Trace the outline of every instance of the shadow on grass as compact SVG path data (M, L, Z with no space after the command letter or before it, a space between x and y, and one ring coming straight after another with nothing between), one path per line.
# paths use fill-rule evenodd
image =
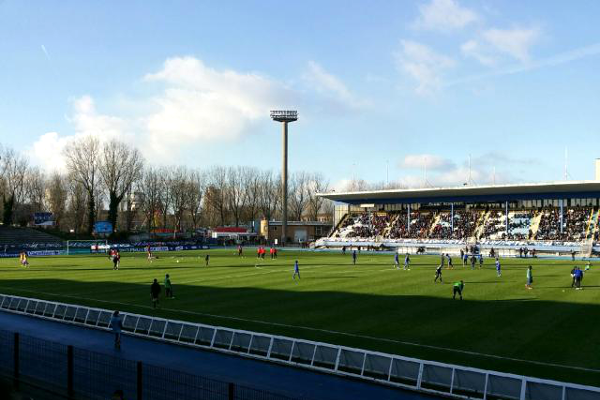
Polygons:
M536 301L536 299L534 298L520 298L516 299L499 299L493 300L491 301L498 302L517 302L532 301Z
M452 284L443 285L447 298L404 294L384 295L331 291L305 291L301 280L287 290L250 287L224 287L179 285L175 277L173 284L175 299L161 299L161 309L152 310L148 285L126 282L85 282L62 279L31 279L0 281L0 293L12 294L183 320L314 340L432 360L539 377L590 384L600 383L600 372L584 372L564 367L571 366L597 369L600 364L600 343L591 333L600 317L600 306L596 304L539 300L526 298L491 300L470 300L468 284L463 294L464 301L452 301ZM509 358L555 364L551 366L516 361ZM577 347L586 351L573 351L573 338L577 339ZM162 279L162 275L157 274L148 278Z

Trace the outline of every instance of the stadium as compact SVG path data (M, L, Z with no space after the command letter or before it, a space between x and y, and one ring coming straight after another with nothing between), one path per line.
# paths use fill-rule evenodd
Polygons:
M600 205L599 111L600 27L600 2L587 2L585 7L567 2L499 2L454 0L254 2L117 2L26 2L0 0L0 85L2 97L0 108L0 400L600 400Z
M154 170L146 170L131 187L140 188L128 205L115 214L117 226L135 226L125 235L117 235L110 221L97 221L93 226L80 219L76 228L93 228L93 235L72 231L69 219L58 224L56 211L31 203L16 203L12 210L18 222L30 218L26 228L8 220L5 204L4 224L0 225L0 378L33 395L63 399L105 398L116 392L129 398L317 399L366 398L397 399L443 398L516 400L584 400L600 398L600 349L593 333L599 313L600 173L596 180L405 189L318 192L318 175L312 177L307 203L313 206L311 212L301 212L297 221L287 220L285 205L259 222L247 206L234 207L241 197L257 196L256 205L280 191L267 173L232 191L241 176L252 169L225 169L225 182L218 186L219 168L212 168L207 186L194 186L194 173L173 176L160 195L172 202L170 207L148 203L153 192L144 191L144 182L163 178ZM185 187L204 201L191 208L176 199L177 187ZM219 204L231 220L242 223L219 225ZM260 197L252 183L263 180L268 195ZM292 204L298 205L296 188L289 193ZM197 219L197 206L205 214L202 224ZM110 217L110 208L98 213ZM5 152L3 161L15 156Z
M484 186L465 186L449 188L433 188L402 190L387 190L351 193L327 193L324 197L336 202L334 214L335 232L326 239L320 239L315 245L324 247L365 246L415 252L420 246L425 251L434 251L457 254L460 248L476 246L478 250L488 252L493 248L501 255L516 256L526 248L534 254L543 255L561 255L575 253L579 256L588 257L599 252L598 203L600 196L600 181L572 182ZM596 166L600 169L600 159Z
M594 258L597 253L599 181L321 193L321 197L335 202L332 233L311 243L312 250L293 245L277 246L279 255L260 255L260 241L224 248L226 241L148 240L140 242L117 242L107 239L62 241L36 229L0 227L0 240L5 249L0 264L2 275L0 310L16 317L36 317L47 323L67 324L69 337L77 343L76 326L111 331L110 310L119 309L123 316L124 342L147 339L270 363L372 382L381 388L357 388L380 398L405 398L403 392L386 392L386 387L457 398L534 399L592 399L597 396L598 362L597 340L590 334L596 320L599 282ZM141 293L145 292L149 281L170 274L177 298L161 297L161 307L153 308ZM442 283L432 279L446 259L459 254L466 256L461 266L444 270ZM583 287L574 288L569 275L577 267L586 267ZM223 397L255 388L239 383L223 387ZM260 393L297 398L271 382ZM524 290L525 273L532 264L534 273L533 291ZM454 281L466 282L459 301L450 296ZM565 337L576 337L579 344L590 351L574 353ZM146 380L135 392L171 393L161 386L148 389ZM28 254L26 269L15 267L19 254ZM116 272L107 253L122 253ZM96 386L112 382L110 376L99 374ZM307 388L302 391L304 398L323 398ZM35 351L26 329L24 348ZM411 257L401 269L396 255ZM53 333L57 326L35 326ZM48 388L48 374L38 378ZM245 240L261 240L254 234L244 236ZM14 349L18 339L6 339ZM93 371L93 364L76 364ZM50 379L60 382L64 376L60 374ZM190 364L189 370L198 370L198 364ZM21 362L35 362L24 355ZM477 256L481 263L470 264Z

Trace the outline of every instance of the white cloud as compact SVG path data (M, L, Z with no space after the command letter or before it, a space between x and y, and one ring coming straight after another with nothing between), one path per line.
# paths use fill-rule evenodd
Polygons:
M492 152L471 158L471 168L468 161L457 164L447 158L430 154L407 155L400 164L401 167L423 170L421 173L410 173L403 176L399 179L401 185L412 188L429 186L440 187L463 186L464 184L477 185L502 184L520 182L522 174L519 170L539 161L529 158L520 158L509 156L496 152ZM424 157L428 165L426 178L423 168ZM504 166L496 171L495 165Z
M443 170L451 168L455 168L455 164L450 160L446 158L439 156L431 154L412 154L404 157L404 159L400 162L400 166L404 168L411 169L422 169L426 166L428 170Z
M455 166L444 171L433 174L428 174L427 179L427 184L436 187L461 186L468 182L469 178L469 169L462 166ZM481 184L486 183L487 174L479 169L475 168L470 171L472 184ZM423 177L413 176L406 176L401 181L405 184L414 187L423 186Z
M86 136L90 135L95 136L102 140L118 139L124 141L131 140L130 124L127 120L114 116L99 114L96 109L95 102L91 96L87 95L74 100L73 103L73 113L68 119L73 126L77 136Z
M308 65L308 69L303 78L318 92L330 96L342 105L353 109L367 106L369 102L365 100L358 99L339 78L327 71L320 65L313 61L309 61Z
M420 15L413 24L414 27L420 29L441 31L446 32L463 28L470 24L477 22L480 18L477 13L467 8L461 7L456 0L432 0L430 3L419 6Z
M498 51L515 59L524 63L530 61L530 48L541 38L541 30L535 26L530 28L488 29L482 33L483 39Z
M359 100L339 78L328 72L315 62L308 63L308 72L302 88L294 89L284 83L257 73L211 68L201 60L191 57L174 57L166 60L160 70L144 75L142 82L153 95L146 97L132 97L112 106L116 111L111 114L97 111L93 96L83 96L72 101L72 108L67 118L72 128L70 134L50 132L40 136L31 149L40 163L51 169L65 167L61 152L69 142L81 136L92 135L102 140L118 139L138 147L150 162L171 162L180 151L189 149L200 143L209 143L235 141L261 131L261 124L268 123L270 110L305 104L305 115L313 108L332 105L356 108L370 105L367 101ZM50 148L53 153L52 157L47 157Z
M35 142L32 149L41 163L53 169L64 165L62 150L68 143L78 137L92 135L102 140L118 139L137 146L148 159L160 162L171 161L180 150L187 149L197 143L235 140L253 132L259 121L267 120L270 109L288 106L297 100L297 93L281 83L255 73L244 73L231 70L219 70L207 67L202 61L191 57L167 59L159 71L146 75L143 80L147 85L155 86L159 83L157 94L149 98L140 98L131 100L139 105L138 112L127 109L123 117L99 113L91 96L83 96L72 101L72 111L67 118L74 132L66 136L55 132L45 133ZM44 156L52 148L53 157Z
M411 76L417 83L416 92L421 95L431 94L442 86L442 81L441 77L446 69L452 68L455 64L454 60L446 56L435 53L432 49L425 45L420 43L408 40L401 40L401 50L394 54L398 68L403 72Z
M200 60L191 57L167 59L161 71L145 76L145 82L158 82L165 85L164 92L152 99L157 110L143 119L147 135L145 142L147 152L158 156L164 152L165 146L176 147L189 146L192 142L230 140L237 139L251 131L253 125L267 116L270 109L284 107L294 98L294 93L281 83L254 73L242 73L231 70L218 70L208 67Z
M473 39L469 40L461 45L461 50L462 54L466 57L471 57L477 60L482 64L488 66L492 66L497 62L491 51L484 46L478 41Z
M40 136L38 140L33 143L31 150L38 164L46 169L50 171L65 171L66 166L63 151L71 142L77 138L90 135L97 137L101 142L108 141L112 139L118 139L126 142L133 143L134 138L130 132L129 123L125 120L117 117L99 114L96 109L93 99L86 95L72 101L73 112L68 118L74 129L74 134L62 136L55 132L49 132Z
M344 192L348 190L348 188L350 188L353 181L352 179L348 178L344 178L335 182L331 185L331 189L330 191L340 192Z
M34 161L47 171L55 171L64 172L66 167L63 156L63 151L71 138L72 137L60 137L57 132L49 132L40 136L38 140L34 142L31 151Z

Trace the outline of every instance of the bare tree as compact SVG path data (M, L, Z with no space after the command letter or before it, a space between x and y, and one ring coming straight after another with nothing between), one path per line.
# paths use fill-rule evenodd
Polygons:
M68 195L69 199L68 203L67 214L69 221L69 226L75 233L79 233L83 228L85 216L87 199L87 193L82 184L71 177L68 177Z
M242 213L245 208L247 199L246 192L246 188L245 167L229 167L227 170L227 197L229 208L234 219L235 226L239 227L242 216Z
M227 194L227 169L220 166L213 166L208 172L208 186L205 194L207 202L211 210L217 214L221 225L225 225L228 211Z
M66 212L68 193L68 184L66 178L58 172L54 172L50 177L48 181L47 197L48 207L49 211L53 214L55 224L60 227Z
M326 216L325 219L330 222L334 222L334 218L333 214L335 209L334 202L326 198L322 206L322 211L320 212Z
M329 182L325 180L325 179L321 173L315 173L310 175L309 180L307 185L308 207L309 215L312 221L317 221L325 200L323 197L318 196L319 193L323 193L329 191Z
M259 212L260 207L261 175L260 171L258 169L251 167L244 168L244 188L246 199L246 207L248 219L254 223ZM253 223L252 227L253 233L255 228L255 227Z
M343 191L353 192L358 191L363 191L370 190L370 188L369 183L362 179L352 179L343 189Z
M69 145L65 150L65 154L67 161L67 167L71 174L72 178L81 184L87 193L88 209L88 223L87 229L89 234L93 232L96 215L96 196L98 187L101 146L98 139L92 136L87 136L76 140Z
M151 233L156 226L155 217L160 208L161 194L161 180L158 171L151 167L144 170L142 174L141 180L140 178L138 191L140 195L140 205L145 217L148 233Z
M2 194L3 216L3 222L6 226L12 224L16 205L22 201L25 194L25 178L29 167L26 159L11 149L4 149L0 157L0 190Z
M137 188L137 183L141 177L140 173L140 178L133 183L131 189L126 195L125 212L125 216L124 220L125 224L125 228L127 232L131 232L133 227L133 223L138 211L139 205L137 201L139 200L139 193L135 191Z
M360 190L384 190L403 189L407 188L400 182L398 181L385 182L383 181L377 182L372 182L367 184L363 181L359 181L358 185Z
M191 172L187 183L188 199L187 209L189 211L194 231L198 228L200 221L204 196L205 184L205 174L200 171L196 170Z
M189 197L189 171L184 167L180 166L172 170L170 180L170 187L172 208L175 221L175 228L173 234L174 238L177 232L182 232L182 223L184 214L188 207Z
M265 171L260 174L259 179L259 208L264 218L268 220L275 218L275 213L278 208L280 199L281 192L279 183L281 179L271 171Z
M109 199L108 220L112 223L113 229L117 229L118 212L120 204L125 196L130 190L133 184L140 176L143 166L143 158L137 149L133 148L122 142L116 140L112 140L102 146L99 169L103 184L107 191Z
M301 221L308 205L308 194L309 174L303 171L300 171L293 174L290 182L289 205L291 216L295 221Z
M159 207L162 218L162 222L161 226L164 230L167 228L168 216L171 208L172 202L172 185L171 185L174 167L163 167L158 170L159 182L159 200L160 198Z
M22 203L18 205L17 214L17 220L19 224L24 225L31 221L31 217L33 213L47 211L46 191L48 186L46 175L37 167L30 167L26 172L24 180L24 198Z

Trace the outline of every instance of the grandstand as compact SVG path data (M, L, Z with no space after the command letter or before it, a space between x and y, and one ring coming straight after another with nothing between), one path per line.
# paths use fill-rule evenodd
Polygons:
M416 247L424 247L428 249L456 253L462 247L475 245L479 250L494 248L504 255L514 255L524 246L539 253L568 253L574 251L585 257L600 251L599 232L600 181L576 181L535 184L520 184L485 186L470 186L335 193L327 193L320 195L335 202L334 221L335 228L329 236L316 242L316 247L365 246L380 248L406 247L407 252Z
M60 249L63 245L62 239L38 230L27 228L0 226L0 252L5 252L3 253L25 250L39 250Z

